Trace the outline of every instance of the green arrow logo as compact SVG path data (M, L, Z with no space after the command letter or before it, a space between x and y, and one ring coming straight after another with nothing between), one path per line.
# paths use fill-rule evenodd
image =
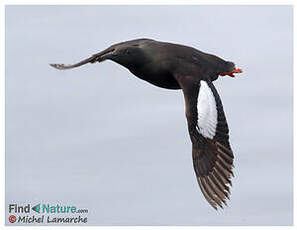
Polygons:
M32 208L33 211L40 213L40 204L39 204L37 205L36 205L33 207Z

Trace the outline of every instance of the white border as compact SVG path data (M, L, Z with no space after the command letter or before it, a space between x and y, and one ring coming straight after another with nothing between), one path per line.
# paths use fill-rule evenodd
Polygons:
M281 1L283 0L251 0L247 1L235 0L224 0L226 1L220 0L141 0L143 1L135 0L49 0L45 1L35 0L2 0L0 5L295 5L295 1L293 0Z
M0 0L0 48L1 52L0 59L0 125L0 147L2 156L1 161L1 184L5 186L5 115L5 54L5 5L198 5L276 5L294 5L294 25L296 25L295 8L296 3L292 0L289 1L275 0L266 1L262 0L251 0L247 1L231 0L226 1L220 0L210 0L206 1L198 0L138 0L41 0L32 0L28 1L22 0ZM108 229L112 230L125 229L170 229L174 230L189 229L228 229L232 228L241 229L295 229L295 227L263 226L217 226L175 226L171 227L163 226L114 226L67 226L63 227L57 226L27 226L29 227L21 226L4 226L5 222L5 187L1 185L0 194L0 229L68 229L72 228L77 229L85 228L94 229ZM296 202L295 194L296 188L296 183L294 183L294 223L296 223L296 216L295 212ZM294 155L296 153L295 149L296 139L295 130L296 132L296 123L294 118L294 140ZM295 62L296 47L294 43L294 73L296 73L296 60ZM294 91L294 114L296 114L296 97L297 93ZM296 178L296 157L294 156L294 178ZM294 89L296 89L297 80L294 80ZM296 31L294 28L294 38L296 38Z

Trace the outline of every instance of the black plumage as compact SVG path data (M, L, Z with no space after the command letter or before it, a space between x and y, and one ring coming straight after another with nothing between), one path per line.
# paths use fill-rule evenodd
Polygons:
M236 69L233 63L222 59L214 55L205 53L193 48L181 45L157 41L150 39L138 39L116 44L74 65L52 64L50 65L61 70L77 67L89 63L101 62L105 60L111 60L129 69L131 73L148 82L159 87L170 89L182 89L184 95L188 128L192 144L192 150L193 164L198 183L205 198L216 210L218 205L223 208L223 204L226 204L226 199L229 199L231 181L234 156L229 141L229 130L220 97L212 82L220 76L228 75L234 78L234 73L239 73L243 71Z

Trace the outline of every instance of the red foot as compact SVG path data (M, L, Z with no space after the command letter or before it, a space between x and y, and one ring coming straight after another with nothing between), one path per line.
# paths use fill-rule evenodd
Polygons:
M231 77L235 77L234 74L235 73L242 73L243 71L242 70L238 68L238 70L235 66L231 72L229 72L220 74L220 76L226 76L227 75Z

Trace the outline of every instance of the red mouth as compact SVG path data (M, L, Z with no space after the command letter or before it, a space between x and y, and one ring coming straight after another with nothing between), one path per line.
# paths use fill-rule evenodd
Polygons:
M222 76L226 76L227 75L231 77L235 77L234 74L235 73L242 73L243 72L241 68L240 70L238 67L238 70L235 66L231 72L229 72L223 73L218 75Z

